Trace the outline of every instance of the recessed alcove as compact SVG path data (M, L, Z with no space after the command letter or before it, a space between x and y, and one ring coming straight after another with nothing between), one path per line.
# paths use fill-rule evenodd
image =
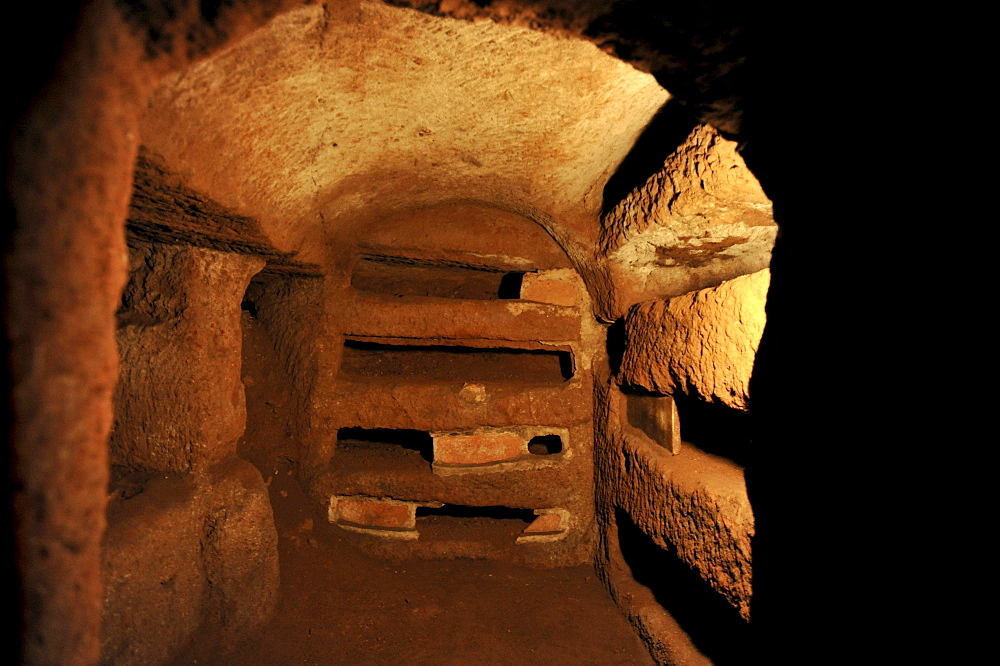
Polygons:
M247 313L248 316L252 319L257 319L258 314L256 304L251 300L245 298L241 303L241 310Z
M563 452L563 442L561 436L557 434L546 434L532 437L529 441L527 446L529 454L540 456L552 456Z
M511 271L494 268L438 264L399 257L374 257L362 256L355 264L351 277L351 286L359 291L396 298L417 297L427 297L475 300L519 299L520 295L520 285L525 271Z
M342 453L355 452L365 452L386 457L411 456L415 453L428 462L433 461L433 441L429 433L425 431L405 429L345 427L337 431L337 450Z
M344 343L339 375L343 377L397 378L402 381L423 382L455 381L520 383L536 385L561 384L573 376L571 350L528 349L508 347L477 347L437 344L395 344L347 339Z
M446 504L440 507L418 507L416 511L416 528L420 534L420 538L426 541L476 541L489 543L514 544L517 538L536 518L533 510L498 506L487 506L483 507Z
M745 466L750 454L751 423L749 413L720 403L710 402L683 394L676 394L674 400L680 422L680 432L683 440L697 446L705 452L726 458L741 466Z

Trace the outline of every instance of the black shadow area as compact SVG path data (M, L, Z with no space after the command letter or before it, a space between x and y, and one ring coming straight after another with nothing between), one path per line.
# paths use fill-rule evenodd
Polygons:
M632 191L641 186L652 176L661 170L667 157L677 149L698 123L688 109L671 99L664 104L648 124L616 171L604 187L602 213L607 214Z
M556 434L550 434L546 435L541 435L533 437L528 443L528 450L531 455L555 455L561 453L563 449L562 438Z
M476 506L456 505L446 504L440 507L416 507L416 518L429 517L460 518L467 518L501 520L516 520L529 523L537 517L531 509L521 509L502 506L488 506L480 507Z
M708 402L680 393L673 395L678 412L682 440L693 444L705 452L724 457L743 467L747 465L750 451L751 431L751 423L749 414L722 404Z
M617 375L620 370L626 344L626 340L625 317L620 317L609 326L607 330L606 347L609 363L610 371L612 375Z
M621 552L635 580L650 590L659 604L667 611L688 635L696 647L717 666L745 665L750 652L750 625L739 614L735 608L692 569L673 554L659 547L650 537L640 530L624 510L616 507L616 521Z
M402 429L347 427L338 429L337 438L337 449L363 448L391 448L395 447L418 452L425 461L433 463L433 440L429 432L409 429Z

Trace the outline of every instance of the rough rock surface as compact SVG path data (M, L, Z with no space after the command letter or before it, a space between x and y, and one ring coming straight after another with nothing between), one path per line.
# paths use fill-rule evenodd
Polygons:
M115 360L114 311L126 276L124 232L133 163L141 137L183 181L184 191L216 200L231 214L257 220L269 253L307 252L308 260L328 259L331 274L344 269L332 228L379 218L371 209L396 210L474 197L527 215L559 242L606 312L614 312L615 289L633 290L630 274L592 263L603 184L667 94L654 81L588 45L485 22L461 23L367 3L346 3L303 9L299 0L237 0L229 2L95 0L84 4L73 39L46 41L64 56L23 102L32 110L13 135L8 276L13 408L18 558L23 567L27 663L94 663L100 600L99 544L104 522ZM166 288L164 303L144 303L123 320L124 389L129 387L112 446L116 473L198 469L189 479L199 483L207 466L232 452L242 401L238 378L238 344L232 319L216 315L221 343L176 321L188 348L154 320L175 303ZM330 378L339 358L340 340L310 338L308 324L327 315L309 309L318 299L335 310L342 285L289 280L280 287L301 307L288 309L298 320L275 341L304 391L300 403L302 437L329 440ZM596 3L550 3L568 16L581 10L579 22L516 2L498 2L487 14L518 14L517 24L568 26L568 34L601 33L612 51L633 50L655 68L709 74L690 83L691 102L713 104L703 93L737 61L720 58L720 70L679 67L687 53L709 57L730 45L722 25L719 39L673 39L676 58L656 60L656 30L625 30L624 16L606 16ZM191 390L181 390L178 374L141 376L159 352L176 366L193 360ZM179 419L180 433L171 433L172 397L198 412L197 423ZM299 7L240 44L237 40L281 9ZM450 2L450 8L428 3L429 11L477 13L470 3ZM139 123L152 80L170 73ZM227 579L226 566L205 566L203 583ZM680 23L656 17L676 37L688 37ZM148 419L152 434L173 445L151 443L141 426ZM311 83L330 78L329 97ZM582 335L581 348L596 349L597 340ZM183 289L205 300L193 280ZM177 250L189 257L208 256L194 250ZM255 268L241 268L243 282ZM577 355L583 369L591 359Z
M611 253L655 224L679 227L681 234L700 217L714 225L724 225L742 221L748 226L775 226L771 214L771 203L737 151L737 142L723 138L710 125L699 125L693 129L681 145L667 157L661 170L629 195L603 218L602 250Z
M119 665L162 664L181 651L197 631L215 630L219 644L231 644L268 619L277 602L278 568L277 537L267 490L258 470L248 463L232 458L203 473L181 477L161 474L117 487L109 507L109 526L104 539L102 572L104 581L104 602L101 663Z
M619 441L617 505L627 511L637 526L661 546L692 567L749 620L751 591L751 538L753 534L753 516L746 493L742 470L727 461L710 456L688 446L677 456L671 456L660 447L651 446L649 441L626 432Z
M315 456L322 456L324 451L336 437L336 429L331 427L329 403L337 396L332 386L336 373L331 369L339 367L342 345L327 340L325 333L329 326L328 316L323 304L331 298L328 280L279 276L250 284L246 293L247 302L256 312L256 319L270 341L292 385L289 397L289 419L299 448L295 458L311 467Z
M714 608L713 614L695 618L696 624L721 620L724 625L700 627L709 635L708 645L732 639L736 653L747 647L736 643L744 639L750 614L751 584L751 541L755 528L741 468L727 460L709 455L686 442L676 456L626 421L627 395L619 392L614 383L600 381L595 413L595 473L598 477L596 504L601 543L596 554L597 568L623 613L627 616L660 664L711 665L705 642L693 641L689 616L681 625L678 612L686 603L708 604ZM677 570L678 565L690 586L692 573L699 582L699 597L673 603L671 598L679 596ZM636 555L637 535L647 545Z
M130 664L164 663L198 630L217 625L222 643L234 640L267 618L275 602L278 581L276 536L266 491L258 470L234 457L246 420L244 389L241 379L241 300L250 278L265 266L265 258L193 247L132 242L130 275L118 314L121 373L116 392L115 424L110 441L113 500L103 547L105 589L102 655L103 663Z
M255 216L278 250L295 250L315 229L325 230L373 211L473 198L522 211L539 211L539 217L577 228L565 238L594 236L593 212L600 208L602 184L624 157L644 125L668 96L653 78L599 51L594 45L485 21L470 24L370 2L326 7L307 7L278 16L268 27L182 73L166 78L153 97L143 125L143 145L163 157L168 168L186 176L189 186L241 215Z
M224 252L255 255L267 260L267 272L318 277L317 266L298 261L293 253L277 251L264 236L256 220L235 214L213 201L187 187L182 178L170 172L158 157L140 148L133 179L134 183L128 217L128 231L131 236L142 241L197 246Z
M488 301L379 292L378 266L367 266L363 299L349 273L360 265L349 261L327 277L328 297L322 304L324 328L311 331L316 348L343 348L334 380L315 384L310 402L322 408L330 435L334 428L399 429L466 435L488 427L515 431L566 432L567 449L558 456L530 456L444 476L414 452L388 446L342 447L330 436L324 441L313 437L302 468L314 504L327 504L331 495L355 495L471 507L569 511L565 538L546 542L514 544L525 524L499 543L470 536L502 523L485 516L469 531L438 539L358 541L367 551L390 557L472 557L515 561L536 566L566 566L590 560L593 546L593 510L591 358L598 346L584 284L556 242L531 219L493 207L463 203L400 211L344 240L357 244L359 256L379 256L381 266L393 266L389 286L408 265L415 281L440 279L442 273L476 264L483 269L538 271L560 288L559 305L529 302L517 297ZM464 520L449 516L438 521L458 525Z
M205 249L162 246L139 246L133 251L131 276L123 296L118 337L122 369L116 392L116 416L110 444L112 466L122 474L135 471L185 473L201 470L233 454L245 424L245 398L240 376L241 325L239 304L251 276L265 266L263 258L223 253Z
M618 276L619 300L625 305L654 296L664 298L715 285L723 281L767 267L777 227L773 222L770 202L736 150L736 143L723 138L712 127L703 125L695 128L686 139L666 160L661 170L632 192L604 217L601 247L613 273Z
M748 406L748 385L757 349L765 322L764 305L770 274L765 270L726 282L721 285L668 300L638 304L629 311L625 319L626 343L620 374L620 383L663 394L688 393L710 402L718 402L736 409L746 410Z
M15 508L3 526L15 551L17 580L7 579L12 612L21 616L21 664L92 664L97 660L101 608L100 541L105 525L108 472L107 438L112 418L112 397L118 369L114 340L114 313L125 277L126 260L123 222L130 193L130 173L138 142L138 117L144 93L137 73L140 53L109 2L92 2L81 8L67 8L60 26L77 22L72 41L43 14L23 23L19 14L8 22L22 47L4 118L18 122L4 127L6 180L3 233L3 311L9 383L4 381L10 470L7 492ZM50 74L54 80L38 80L39 72Z
M589 39L604 51L632 64L639 70L652 72L670 90L675 90L702 122L709 122L727 132L738 132L741 125L741 91L739 86L745 63L742 50L749 27L748 14L754 10L739 2L701 2L654 4L639 2L608 2L604 0L497 0L487 3L474 0L392 0L391 4L410 6L430 14L451 16L472 21L491 20L501 24L527 27L563 37Z

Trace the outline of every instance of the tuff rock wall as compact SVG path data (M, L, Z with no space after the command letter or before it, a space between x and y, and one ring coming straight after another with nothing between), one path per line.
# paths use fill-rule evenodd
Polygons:
M624 318L625 342L619 381L624 385L662 394L688 393L701 400L744 411L749 408L749 383L757 350L765 323L764 306L770 272L764 270L727 281L716 287L696 291L667 300L650 301L633 306Z
M316 128L301 134L316 142L281 154L282 137L261 103L242 115L261 129L239 140L246 127L184 135L185 114L225 120L226 108L200 115L197 100L243 101L245 90L220 67L250 32L295 3L248 0L223 6L195 2L82 3L75 22L59 23L59 35L32 42L44 67L18 75L8 151L8 230L5 271L10 368L15 545L23 612L22 660L28 663L96 663L100 658L102 613L106 618L105 647L149 625L143 617L114 629L135 596L116 576L139 562L119 526L130 524L108 505L109 449L118 367L115 314L128 278L125 219L140 242L173 243L191 232L190 219L227 221L197 234L210 250L251 256L223 292L232 299L262 260L272 275L317 278L341 256L329 227L370 224L369 205L387 201L384 212L453 202L482 184L485 202L531 219L556 240L586 283L598 319L614 322L636 303L673 297L764 266L769 226L768 204L745 174L731 145L705 128L690 131L684 149L664 148L650 177L637 177L621 205L601 199L601 190L666 94L650 80L593 50L588 53L593 70L563 59L573 76L554 79L581 103L548 116L525 109L525 116L555 121L561 132L518 123L516 91L494 89L498 99L514 105L508 124L544 142L547 168L525 170L505 153L492 162L461 142L479 132L458 125L441 133L423 118L406 118L406 144L434 143L430 153L451 166L434 175L441 162L422 163L404 149L385 173L337 180L318 162L299 172L288 158L326 156L337 162L338 136ZM631 7L586 3L429 4L424 12L476 18L590 40L647 71L674 93L695 120L710 121L729 136L742 131L742 106L750 103L751 164L790 217L804 217L802 180L782 169L793 143L767 113L766 95L782 95L774 86L756 90L748 103L738 87L742 12L722 12L714 24L701 9L633 16ZM206 581L236 581L269 569L270 527L254 471L230 456L240 417L238 375L224 367L220 409L226 428L191 431L201 440L182 452L136 435L113 443L121 472L187 475L123 488L113 503L133 502L136 514L179 530L170 543L180 595L162 600L164 610L183 597L204 599ZM635 513L631 521L661 549L678 536L665 526L662 506L645 507L640 487L678 486L681 473L662 475L668 459L647 465L613 431L621 421L615 376L594 363L597 429L598 510L603 542L612 554L617 507ZM353 40L385 46L399 24L432 35L448 20L408 17L394 25L391 10L364 3L293 11L272 25L298 39L303 52L322 59L328 45L351 62ZM151 162L211 206L183 212L192 199L173 196L173 223L135 214L128 200ZM777 373L760 375L757 405L779 451L791 441L777 419L780 397L799 376L772 341L765 356ZM717 563L695 568L730 605L745 613L743 546L735 545ZM495 32L498 42L563 56L582 47L575 43L558 46L526 30L508 39L491 25L455 22L443 29L461 32L477 53ZM304 327L272 335L287 368L305 367L299 410L312 432L312 417L325 408L310 399L310 358L299 357ZM786 253L802 236L784 238L785 263L774 272L778 329L787 324L797 298L789 277L808 272ZM142 355L132 353L160 336L164 350L175 344L153 326L147 333L122 332L125 386L142 386ZM333 90L348 100L378 92L378 58L364 67L339 69ZM250 627L265 616L270 587L259 588L260 612L245 614L221 584L208 601L225 611L229 629ZM757 495L770 535L794 519L779 507L784 485L774 474ZM261 295L262 308L295 295L307 308L337 292L329 287L294 288L277 281ZM137 660L190 631L200 621L182 612L174 633L143 633L146 644L132 650ZM158 429L156 409L134 394L119 402ZM262 555L257 572L232 566L233 553L247 545ZM249 243L225 246L233 222L255 221ZM401 67L423 66L390 49L389 80L403 80ZM713 378L693 369L694 394L720 396ZM265 71L274 84L294 93L307 78ZM231 316L224 321L222 359L238 353ZM746 533L746 519L730 520L718 509L715 528ZM769 581L781 579L776 548L765 555ZM234 543L221 541L215 527L232 519ZM348 118L338 125L353 146L362 144ZM247 42L278 48L274 33L264 32ZM366 16L382 32L351 34ZM640 484L618 483L629 461ZM629 92L615 97L616 76L630 78ZM603 90L601 108L586 108L587 95ZM390 148L399 126L392 126L377 145ZM197 321L184 324L192 341L200 340ZM267 182L267 173L293 177L283 184ZM131 418L121 420L120 433L139 428ZM180 250L197 265L204 251ZM723 390L743 391L735 380L725 380ZM687 556L692 563L705 557L697 546ZM653 644L664 643L657 632L643 629ZM196 349L184 349L185 358L201 361ZM147 515L148 503L159 496L163 503ZM451 71L449 80L460 85L464 73ZM680 494L702 503L695 488ZM44 21L17 23L38 31ZM188 546L196 542L205 547L198 557ZM312 190L307 176L324 176ZM388 97L406 99L405 86Z
M278 585L277 537L261 473L236 456L237 443L246 425L246 401L240 377L241 353L240 303L250 278L266 265L263 258L192 247L134 242L131 248L130 275L118 314L119 380L116 388L115 421L109 442L112 477L102 566L105 594L102 634L102 662L119 664L161 662L183 647L194 633L208 625L234 641L269 615L275 604Z
M114 317L128 273L124 230L139 139L139 117L152 83L162 71L186 62L219 41L219 34L203 34L185 50L171 54L172 65L154 59L144 35L136 32L115 3L103 1L68 8L63 21L48 25L30 8L18 9L9 24L34 32L29 61L12 84L14 101L4 117L12 131L5 140L9 178L5 254L5 317L10 363L12 495L14 511L14 547L22 626L20 653L24 663L96 664L99 660L104 581L101 577L102 544L107 522L109 469L108 438L113 418L113 393L118 374ZM249 12L227 32L230 37L250 28L279 7L247 4ZM182 12L184 19L199 21L204 17Z
M737 410L747 409L747 389L765 316L763 294L769 277L766 270L681 296L637 304L625 315L621 365L609 381L596 417L600 428L598 452L599 514L605 528L597 559L618 603L648 643L655 658L665 663L708 663L738 659L750 650L748 634L751 620L753 512L749 502L741 460L747 455L748 441L727 442L726 456L689 441L697 436L686 419L702 419L689 402L679 411L672 401L695 399L695 403ZM680 420L678 441L670 441L670 433L648 427L630 411L632 401L656 401ZM726 601L718 605L707 601L715 593ZM728 432L724 436L733 440L740 433ZM690 598L683 590L697 588Z

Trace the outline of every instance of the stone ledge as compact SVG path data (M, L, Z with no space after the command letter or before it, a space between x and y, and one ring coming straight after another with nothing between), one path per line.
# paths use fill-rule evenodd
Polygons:
M392 298L356 292L345 305L344 332L346 336L365 336L440 339L478 339L500 341L534 341L540 339L567 342L580 340L579 314L576 310L548 303L528 302L524 300L459 300L425 297Z
M753 515L746 492L742 469L728 460L705 453L687 442L679 455L674 456L651 441L616 427L611 435L620 445L615 462L614 496L616 504L626 511L638 527L664 549L673 551L748 619L751 593L751 538L754 532Z

